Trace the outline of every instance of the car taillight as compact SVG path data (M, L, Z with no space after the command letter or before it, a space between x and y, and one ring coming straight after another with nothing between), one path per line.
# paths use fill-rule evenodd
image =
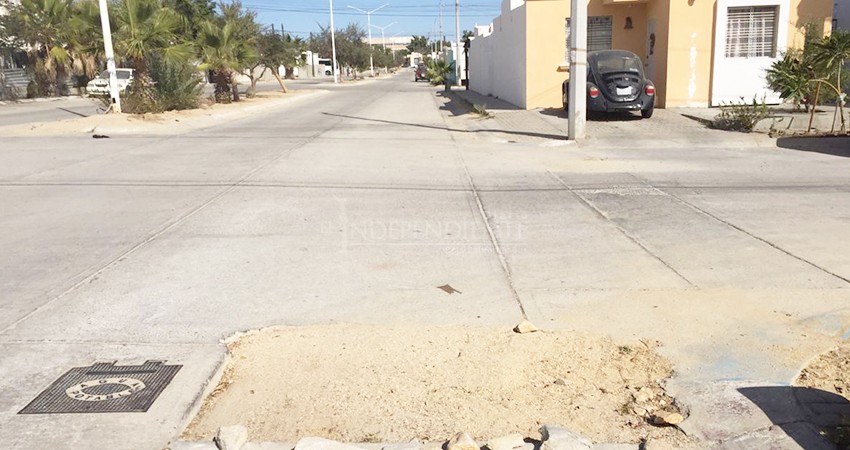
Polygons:
M655 87L652 85L647 85L645 88L645 93L648 95L654 95L655 93Z
M598 88L594 86L592 86L588 89L588 93L591 98L596 98L599 96L600 92Z

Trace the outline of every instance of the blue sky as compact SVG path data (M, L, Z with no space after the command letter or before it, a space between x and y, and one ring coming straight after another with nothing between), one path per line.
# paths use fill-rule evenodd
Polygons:
M432 39L437 39L440 6L441 0L334 0L334 18L336 28L341 28L352 22L359 23L365 30L367 21L366 15L346 7L350 5L368 11L372 10L386 3L390 4L372 15L372 24L381 27L397 22L385 30L386 37L433 34ZM257 12L261 23L268 25L274 24L277 31L282 23L286 31L300 37L307 37L309 33L318 31L319 25L327 26L329 22L329 0L242 0L244 6ZM461 30L471 30L475 24L489 24L499 13L501 0L460 0L461 10ZM454 0L443 0L443 33L448 40L454 40ZM380 37L381 29L372 28L373 37Z

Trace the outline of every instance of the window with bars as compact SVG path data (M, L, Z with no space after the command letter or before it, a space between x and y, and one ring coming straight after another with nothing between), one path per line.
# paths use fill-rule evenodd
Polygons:
M728 7L725 57L732 58L776 57L776 32L778 12L778 6L760 6L758 7Z
M588 18L588 27L587 36L588 46L587 51L609 50L612 49L612 29L613 23L612 16L593 16ZM565 27L566 34L565 47L565 60L568 65L570 61L570 18L566 18Z

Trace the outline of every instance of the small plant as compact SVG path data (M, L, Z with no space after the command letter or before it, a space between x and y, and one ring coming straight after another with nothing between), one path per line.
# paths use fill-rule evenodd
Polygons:
M474 113L478 114L481 118L486 118L484 119L492 118L495 116L490 112L486 110L486 104L473 104L473 107Z
M815 77L815 72L812 66L811 58L801 50L789 50L767 70L766 77L767 84L770 89L779 93L782 98L792 102L796 111L804 105L807 112L812 98L814 86L812 82Z
M626 355L632 353L632 348L628 346L619 346L618 349L620 353Z
M767 117L769 113L768 109L763 98L760 103L755 97L751 103L746 102L742 96L739 103L729 103L721 105L721 112L714 118L712 126L717 129L729 131L752 132L758 122Z
M432 85L437 86L442 84L445 86L445 90L450 90L449 75L453 73L455 69L454 63L441 60L430 60L427 64L427 72Z

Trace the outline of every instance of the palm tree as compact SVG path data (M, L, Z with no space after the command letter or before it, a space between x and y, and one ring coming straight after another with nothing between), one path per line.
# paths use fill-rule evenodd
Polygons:
M72 0L21 0L20 4L11 8L8 12L8 16L5 25L10 33L19 41L28 48L27 53L37 85L46 95L54 95L58 93L57 81L60 75L64 75L67 71L71 59L71 55L67 47L67 34L65 26L71 15Z
M73 60L71 64L74 74L85 78L81 85L97 75L100 64L104 59L104 48L100 17L100 10L97 0L83 0L74 3L71 17L67 24L68 47L72 52ZM113 13L112 8L108 12Z
M814 62L825 69L830 77L833 71L836 73L836 82L834 88L839 97L838 102L838 106L841 117L841 131L846 132L846 125L843 106L846 96L843 92L842 77L842 71L845 70L845 65L850 59L850 32L838 31L833 31L829 36L824 38L819 42L814 43L815 49L815 53L813 58Z
M257 60L258 56L256 49L247 42L237 36L234 22L228 21L222 26L208 21L202 25L199 35L199 44L200 55L203 62L199 67L203 70L212 70L214 74L215 94L216 101L226 103L231 100L239 101L238 91L235 87L233 74L247 65L249 61Z
M164 6L159 0L119 0L116 5L114 16L115 20L114 37L116 53L126 59L131 67L135 69L139 75L147 74L146 58L149 53L156 52L162 55L166 60L176 62L184 62L193 56L192 45L178 41L184 28L183 20L173 9Z

